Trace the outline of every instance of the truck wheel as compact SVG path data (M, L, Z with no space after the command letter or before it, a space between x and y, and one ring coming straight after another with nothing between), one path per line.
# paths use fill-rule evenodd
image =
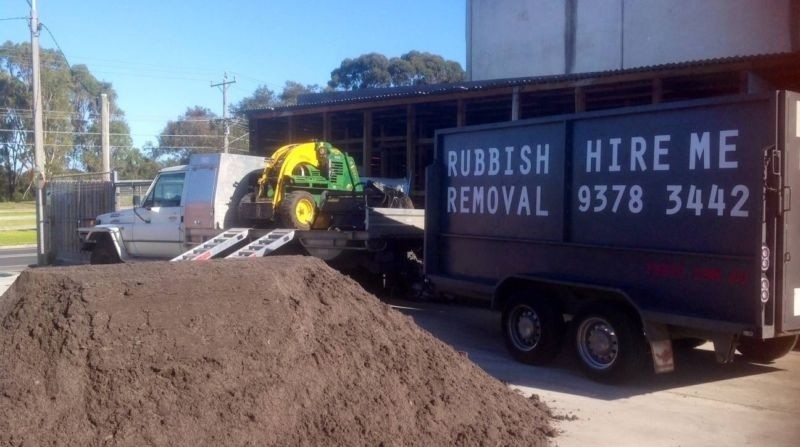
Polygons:
M235 213L228 212L230 215L236 217L230 217L226 216L225 228L240 227L255 227L256 223L251 219L243 216L241 211L243 204L255 202L255 192L250 192L245 194L236 202Z
M310 229L317 211L316 203L313 196L309 193L305 191L294 191L289 193L282 199L279 212L279 217L283 225L287 227L302 230L308 230Z
M90 263L94 265L105 264L112 264L121 263L119 256L112 244L106 238L97 242L90 255Z
M746 338L740 339L737 349L745 360L752 361L758 363L769 363L788 354L792 349L798 340L798 336L783 337L761 340Z
M247 202L254 202L257 188L258 188L257 182L263 170L257 170L249 173L237 184L233 193L226 213L223 219L223 224L224 228L242 227L250 227L255 226L255 222L251 219L244 217L240 214L241 208L241 204Z
M643 332L637 321L624 310L610 306L592 306L578 313L574 320L574 340L577 357L584 372L593 380L609 383L619 383L641 372L646 363L647 348Z
M512 356L518 361L529 364L542 365L552 361L558 353L564 334L564 323L562 315L549 303L531 298L521 293L512 296L502 315L502 327L505 343Z

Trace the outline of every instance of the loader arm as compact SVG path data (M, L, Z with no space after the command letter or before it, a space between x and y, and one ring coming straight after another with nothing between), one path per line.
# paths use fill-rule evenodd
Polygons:
M294 144L281 147L267 161L264 172L258 182L259 186L258 197L264 197L268 196L270 186L274 194L270 197L276 208L280 203L285 193L286 182L290 179L296 168L303 166L309 166L319 170L321 165L320 158L317 151L318 143L313 143Z

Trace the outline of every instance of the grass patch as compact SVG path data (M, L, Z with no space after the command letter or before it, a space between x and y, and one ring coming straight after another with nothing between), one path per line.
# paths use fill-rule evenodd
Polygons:
M0 246L30 245L36 244L37 233L36 230L5 230L0 232Z
M36 230L36 218L31 218L29 219L0 220L0 231L17 230Z
M24 202L0 202L0 211L8 210L23 211L35 213L36 208L34 201L28 201Z
M35 211L31 212L26 211L10 210L0 210L0 219L12 217L22 217L35 216Z
M36 217L35 202L5 202L0 204L0 231L12 230L16 230L20 231L34 229L36 228Z

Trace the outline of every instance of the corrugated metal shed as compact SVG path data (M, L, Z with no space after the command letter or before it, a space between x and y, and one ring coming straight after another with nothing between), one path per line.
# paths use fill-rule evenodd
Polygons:
M338 91L299 95L297 105L245 111L249 114L270 111L285 111L300 110L311 107L370 102L411 97L428 96L495 89L496 88L566 83L592 79L612 78L630 74L661 72L666 74L680 70L746 63L757 66L774 61L782 61L788 58L800 58L800 53L780 53L762 55L729 57L641 67L631 69L547 76L499 79L480 81L470 81L448 84L423 85L365 89L350 91Z
M250 131L250 152L263 155L286 143L323 139L350 153L365 174L386 177L412 176L416 192L424 189L424 168L432 158L435 132L441 129L573 113L724 96L777 89L800 90L800 52L731 57L600 72L463 82L452 84L424 85L313 94L301 96L299 105L248 111Z

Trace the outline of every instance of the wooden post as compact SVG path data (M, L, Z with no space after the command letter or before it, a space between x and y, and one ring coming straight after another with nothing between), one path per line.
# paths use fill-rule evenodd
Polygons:
M323 133L322 137L324 141L329 142L331 141L331 121L330 112L322 112L323 128Z
M103 179L106 181L111 181L111 173L110 137L110 120L109 101L106 93L101 93L101 145L102 163Z
M294 128L294 116L290 114L287 118L287 140L286 144L291 144L295 143L294 139L295 135Z
M414 105L408 104L406 110L406 117L407 121L406 132L406 175L412 185L414 182L414 175L416 171L416 153L417 149L416 128L416 109Z
M513 87L512 97L511 116L511 121L519 120L520 104L520 98L519 87Z
M362 150L363 156L363 168L365 176L371 176L372 174L371 162L372 154L372 111L363 111L363 146Z
M380 126L380 166L380 177L388 177L389 161L389 154L390 150L387 148L385 127L382 123Z
M660 104L663 100L663 79L659 78L654 78L652 84L652 104Z
M34 154L36 194L37 259L37 265L42 266L47 265L49 254L47 243L48 230L45 225L45 198L44 194L46 157L44 147L43 112L40 72L39 41L40 26L36 4L36 0L29 2L31 7L30 26L31 34L32 82L34 126Z
M582 87L575 87L574 93L575 99L575 112L582 112L586 111L586 102L585 93Z
M457 122L456 127L464 127L466 124L466 103L462 98L457 101Z

